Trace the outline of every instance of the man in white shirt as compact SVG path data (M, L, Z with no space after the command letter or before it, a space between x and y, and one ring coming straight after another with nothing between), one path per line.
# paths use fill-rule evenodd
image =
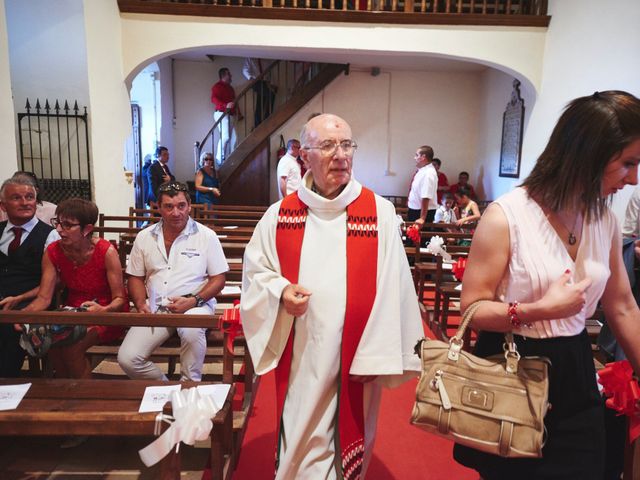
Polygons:
M433 149L429 146L423 145L415 152L415 164L418 169L412 180L410 190L408 197L408 221L417 223L421 229L424 223L432 222L437 208L437 199L438 177L437 172L432 163L434 155Z
M636 187L630 199L626 209L624 222L622 229L623 236L629 238L634 238L638 239L640 236L640 187Z
M161 312L193 314L214 314L216 302L215 297L223 289L225 282L225 273L229 268L218 238L212 230L190 218L191 201L185 185L178 182L168 182L158 188L158 199L161 221L141 231L136 237L127 267L129 295L139 313ZM155 327L132 327L127 334L118 353L118 362L130 378L143 379L166 380L166 376L149 358L154 350L175 332L175 328ZM181 343L180 367L182 380L200 381L206 348L205 328L177 328Z
M301 145L298 139L290 139L287 144L287 152L279 161L277 169L278 184L279 190L279 198L282 198L289 194L298 190L301 180L301 168L297 160Z

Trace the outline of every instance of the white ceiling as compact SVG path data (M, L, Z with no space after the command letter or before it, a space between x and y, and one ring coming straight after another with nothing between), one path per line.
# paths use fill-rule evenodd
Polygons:
M404 53L376 52L332 51L279 49L259 47L249 49L241 47L202 47L172 54L171 57L180 60L199 61L206 62L210 61L206 55L233 57L254 57L289 60L334 63L349 63L353 69L369 69L375 66L385 70L437 71L444 72L479 72L489 68L484 65L467 61L435 56L415 55Z

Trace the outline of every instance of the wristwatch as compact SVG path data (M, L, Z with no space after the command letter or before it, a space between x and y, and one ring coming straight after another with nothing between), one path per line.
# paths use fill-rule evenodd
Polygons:
M202 307L206 302L204 299L197 294L195 294L194 297L196 301L195 307Z

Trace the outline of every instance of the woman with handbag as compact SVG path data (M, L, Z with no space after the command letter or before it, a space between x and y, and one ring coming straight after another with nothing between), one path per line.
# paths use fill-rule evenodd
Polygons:
M56 217L50 221L62 238L51 244L45 251L42 262L42 273L38 296L23 311L45 311L51 304L54 297L57 283L61 282L66 289L65 305L69 307L82 308L89 312L114 311L128 311L128 301L125 291L118 253L111 243L104 239L94 238L92 234L94 225L98 217L98 207L92 202L78 198L70 198L60 203L56 210ZM66 378L91 378L91 365L85 354L87 349L93 345L112 341L122 336L123 328L115 326L89 326L84 337L71 344L53 348L47 353L57 377Z
M636 371L640 371L640 312L632 295L620 252L622 238L616 221L608 206L611 195L629 184L636 185L640 160L640 100L625 91L607 91L576 99L569 104L554 129L547 145L529 176L520 187L496 200L486 211L476 230L465 271L461 303L463 311L479 300L490 300L479 305L472 320L473 327L480 332L474 353L482 358L503 353L504 332L513 332L521 356L543 356L550 359L549 384L549 410L545 418L546 441L541 458L531 459L500 457L459 445L455 446L454 457L458 462L478 471L484 480L509 478L528 479L601 479L603 470L605 449L602 400L598 391L590 342L585 329L585 319L592 316L600 300L612 328Z

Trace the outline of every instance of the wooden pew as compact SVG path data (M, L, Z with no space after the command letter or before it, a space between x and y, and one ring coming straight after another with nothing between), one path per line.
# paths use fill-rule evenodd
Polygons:
M227 218L250 219L260 220L265 213L262 211L254 211L218 209L203 209L198 212L199 216L198 217L199 219L208 218Z
M0 411L0 430L3 435L20 436L47 436L70 435L105 436L153 436L157 412L138 413L138 408L146 387L160 385L158 381L136 380L89 380L67 379L29 379L31 387L16 410ZM230 479L233 471L233 455L231 401L234 391L233 385L223 407L212 420L210 457L213 479ZM173 449L160 463L159 479L181 479L179 454ZM0 379L0 385L12 385L23 383L17 379ZM183 388L189 388L204 383L192 382L182 382ZM168 404L164 412L171 415L171 409ZM172 385L180 382L168 382L161 385Z
M141 414L137 412L144 390L147 386L164 385L164 382L135 380L55 379L28 379L33 385L17 410L0 412L0 433L9 435L97 435L149 436L153 434L156 413ZM29 312L10 311L0 316L0 323L29 323L103 325L170 326L211 327L215 324L215 319L208 315L160 315L115 313ZM210 452L214 479L230 479L237 454L234 450L238 444L233 438L233 414L231 410L233 387L224 407L213 420L214 425ZM179 458L175 453L166 457L161 466L161 479L180 478ZM233 383L231 353L224 349L223 353L226 372L223 376L224 383ZM20 379L0 379L1 384L27 383ZM203 383L184 382L185 387Z
M203 208L203 210L216 210L220 211L229 210L234 211L255 212L259 212L264 213L270 206L258 205L242 205L220 204L216 204L209 208Z

